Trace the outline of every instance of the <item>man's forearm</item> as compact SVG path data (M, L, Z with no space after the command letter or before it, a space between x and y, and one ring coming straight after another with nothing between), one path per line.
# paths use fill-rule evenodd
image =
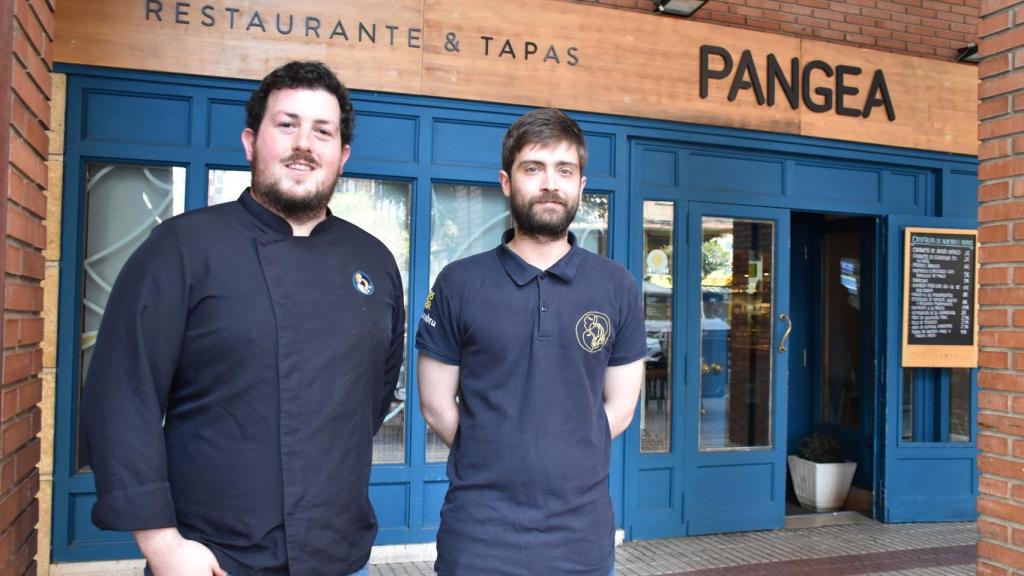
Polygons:
M168 527L162 528L133 531L133 535L138 545L144 556L148 558L151 554L155 554L168 547L178 544L183 538L176 527Z
M436 406L423 406L423 411L424 417L430 427L435 433L449 448L453 442L459 423L459 415L457 403L452 402L451 404L442 407Z
M634 408L625 409L622 405L617 406L613 404L605 402L604 409L608 419L610 431L610 437L613 439L620 435L629 425L632 419L634 412Z

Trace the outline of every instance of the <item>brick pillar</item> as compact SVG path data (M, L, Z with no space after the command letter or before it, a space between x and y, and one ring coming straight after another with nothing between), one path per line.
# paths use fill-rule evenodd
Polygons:
M2 260L4 272L0 287L3 293L4 325L0 342L2 353L0 392L0 567L0 575L36 574L36 569L40 443L38 436L41 426L40 407L43 321L41 315L43 303L41 281L46 270L42 250L46 247L47 172L50 76L52 60L53 6L45 0L0 0L0 47L7 55L0 58L0 122L7 130L0 142L0 188L4 192L0 227L6 239Z
M1024 566L1024 48L1024 7L1016 0L982 0L979 31L981 62L979 66L980 85L979 214L980 308L979 435L978 439L980 479L978 506L979 514L978 575L1020 574Z

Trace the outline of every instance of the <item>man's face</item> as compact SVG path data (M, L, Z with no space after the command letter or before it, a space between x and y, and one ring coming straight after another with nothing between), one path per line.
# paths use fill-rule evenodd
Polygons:
M575 145L566 142L552 145L528 145L517 153L510 172L500 171L500 180L504 194L510 198L511 211L519 233L541 239L556 240L564 237L576 214L586 179L581 174L578 151Z
M301 220L312 219L322 213L330 199L337 180L350 153L349 145L342 146L340 136L340 107L335 96L324 90L302 89L283 89L272 92L268 98L264 116L257 132L245 128L242 138L247 157L252 167L252 194L286 218Z

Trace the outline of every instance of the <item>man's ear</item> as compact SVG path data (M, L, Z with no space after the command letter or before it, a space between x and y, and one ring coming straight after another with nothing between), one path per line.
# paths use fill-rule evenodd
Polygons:
M499 180L503 193L506 197L510 197L511 190L511 186L510 177L504 170L499 170Z
M254 155L254 144L256 136L255 132L251 129L247 127L242 131L241 136L242 143L244 148L247 161L251 163Z
M338 173L339 178L343 174L343 170L345 165L349 158L351 153L351 149L350 145L346 144L342 146L342 147Z

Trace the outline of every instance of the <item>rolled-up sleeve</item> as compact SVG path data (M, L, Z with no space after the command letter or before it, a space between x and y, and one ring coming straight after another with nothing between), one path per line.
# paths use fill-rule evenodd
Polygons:
M157 227L127 261L116 280L105 309L83 392L81 410L82 431L96 483L97 499L92 511L92 522L102 529L127 531L175 526L176 518L168 477L163 428L163 417L181 349L187 320L189 275L183 250L173 226L166 223Z

